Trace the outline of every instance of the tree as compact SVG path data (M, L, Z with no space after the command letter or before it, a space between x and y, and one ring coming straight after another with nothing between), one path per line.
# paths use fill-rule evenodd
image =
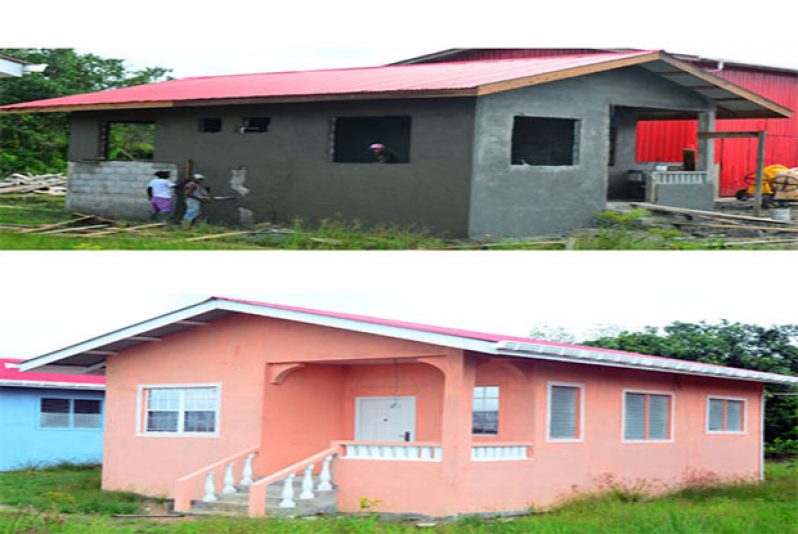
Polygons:
M654 327L648 327L642 332L623 331L615 336L607 336L583 343L587 345L700 362L789 375L798 375L798 324L764 327L756 325L723 321L719 324L674 322L660 330ZM772 445L777 444L786 452L798 455L798 397L775 395L790 392L790 387L769 385L765 387L768 394L766 413L766 441Z
M122 59L103 58L93 54L79 54L73 49L0 49L0 53L38 64L43 63L49 65L44 73L0 80L0 105L43 99L141 84L167 79L170 69L151 67L129 72ZM68 116L64 113L38 113L40 114L0 115L0 178L12 172L48 173L64 171L66 167L69 130Z

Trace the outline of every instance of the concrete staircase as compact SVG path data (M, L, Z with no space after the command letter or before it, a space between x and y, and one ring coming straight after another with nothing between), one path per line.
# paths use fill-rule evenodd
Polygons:
M283 485L281 481L268 486L266 494L266 514L271 515L278 515L290 517L299 517L335 513L337 509L337 486L333 484L332 490L322 492L314 491L314 498L305 500L294 498L295 508L281 508ZM237 492L232 494L219 494L217 502L205 502L201 500L192 500L190 515L213 515L240 516L244 517L248 515L248 506L249 492L247 488L236 487ZM314 489L319 486L319 475L314 475Z

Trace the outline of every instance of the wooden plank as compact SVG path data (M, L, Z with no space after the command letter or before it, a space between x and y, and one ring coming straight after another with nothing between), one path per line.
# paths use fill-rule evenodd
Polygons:
M189 238L184 241L193 242L202 241L234 236L250 234L255 232L248 230L246 231L241 231L229 232L207 235Z
M78 227L71 227L40 232L37 232L41 235L48 234L57 234L73 232L73 233L77 232L78 233L90 230L104 228L106 228L110 225L104 224L98 225L93 225Z
M686 215L698 217L719 219L728 219L791 226L798 226L798 224L788 221L782 221L764 218L718 212L712 212L682 208L678 208L667 206L662 206L649 203L642 203L632 202L631 206L653 211Z
M741 226L726 224L700 223L701 222L673 222L673 226L691 226L711 228L758 231L764 231L784 233L798 233L798 228L771 227L765 226L755 226L751 225L745 226Z
M788 118L792 116L791 110L772 101L762 97L754 93L735 84L667 54L661 54L661 59L665 62L697 77L708 83L713 84L725 90L768 109L775 114Z
M551 72L481 85L477 92L478 96L486 95L509 90L581 76L649 62L660 59L661 54L657 52L628 58L609 60L598 63Z
M33 233L62 227L66 226L90 219L94 216L83 216L77 218L64 221L58 223L41 226L34 228L25 230L21 233Z
M740 131L736 132L698 132L698 138L701 139L736 138L755 138L759 136L759 131Z

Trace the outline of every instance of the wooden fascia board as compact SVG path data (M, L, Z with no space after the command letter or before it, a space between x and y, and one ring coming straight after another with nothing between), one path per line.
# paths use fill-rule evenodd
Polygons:
M551 72L481 85L477 89L477 96L482 96L515 89L572 78L645 63L661 59L662 54L658 52L627 58L618 59Z
M174 101L161 101L159 102L143 102L76 105L51 106L41 107L32 107L5 109L0 109L0 114L48 113L86 111L115 110L150 109L155 108L168 108L176 106Z
M434 98L467 97L476 96L476 88L466 88L464 89L412 91L393 91L369 93L351 93L289 96L184 100L155 102L142 102L118 104L101 104L43 107L32 107L4 110L0 109L0 113L15 114L49 112L75 112L82 111L151 109L241 105L300 103L341 101L401 99Z
M793 112L789 109L747 90L742 87L687 63L665 54L661 54L661 60L690 74L720 88L732 93L744 99L755 103L770 110L774 113L783 117L787 118L791 117Z

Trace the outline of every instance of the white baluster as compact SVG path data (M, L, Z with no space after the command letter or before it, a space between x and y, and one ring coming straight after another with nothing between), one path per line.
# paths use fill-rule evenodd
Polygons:
M408 459L413 460L417 460L419 456L419 451L418 447L412 446L407 448L407 455Z
M318 486L318 491L329 491L333 489L331 484L332 480L332 476L330 466L333 457L332 455L327 457L323 460L322 467L320 475L320 482Z
M442 459L442 448L440 447L433 447L433 453L435 462L436 461L441 461Z
M293 482L295 474L291 474L284 479L283 483L283 487L281 495L282 499L278 506L281 508L293 508L297 506L293 499L294 495Z
M380 458L380 447L375 445L376 446L370 446L369 449L369 457L374 458Z
M225 473L223 481L224 484L222 492L224 494L231 494L236 493L236 489L234 486L234 481L233 470L235 464L231 463L226 466Z
M421 447L420 452L421 452L420 457L421 460L423 460L427 461L431 459L430 451L430 447Z
M204 493L203 502L215 502L218 500L215 494L215 488L213 474L212 472L206 475L206 479L204 489Z
M361 458L367 458L368 456L368 446L358 445L356 447L355 445L356 453L356 457Z
M407 457L407 448L403 446L396 446L395 449L395 458L401 460L405 460Z
M299 498L301 500L311 500L314 498L313 487L313 463L305 467L301 487L301 492Z
M381 451L381 455L382 457L387 459L391 459L394 457L393 454L393 447L391 446L382 446L380 447Z
M242 474L242 478L240 484L241 487L248 488L253 482L253 468L252 464L255 454L253 453L248 455L245 459Z

